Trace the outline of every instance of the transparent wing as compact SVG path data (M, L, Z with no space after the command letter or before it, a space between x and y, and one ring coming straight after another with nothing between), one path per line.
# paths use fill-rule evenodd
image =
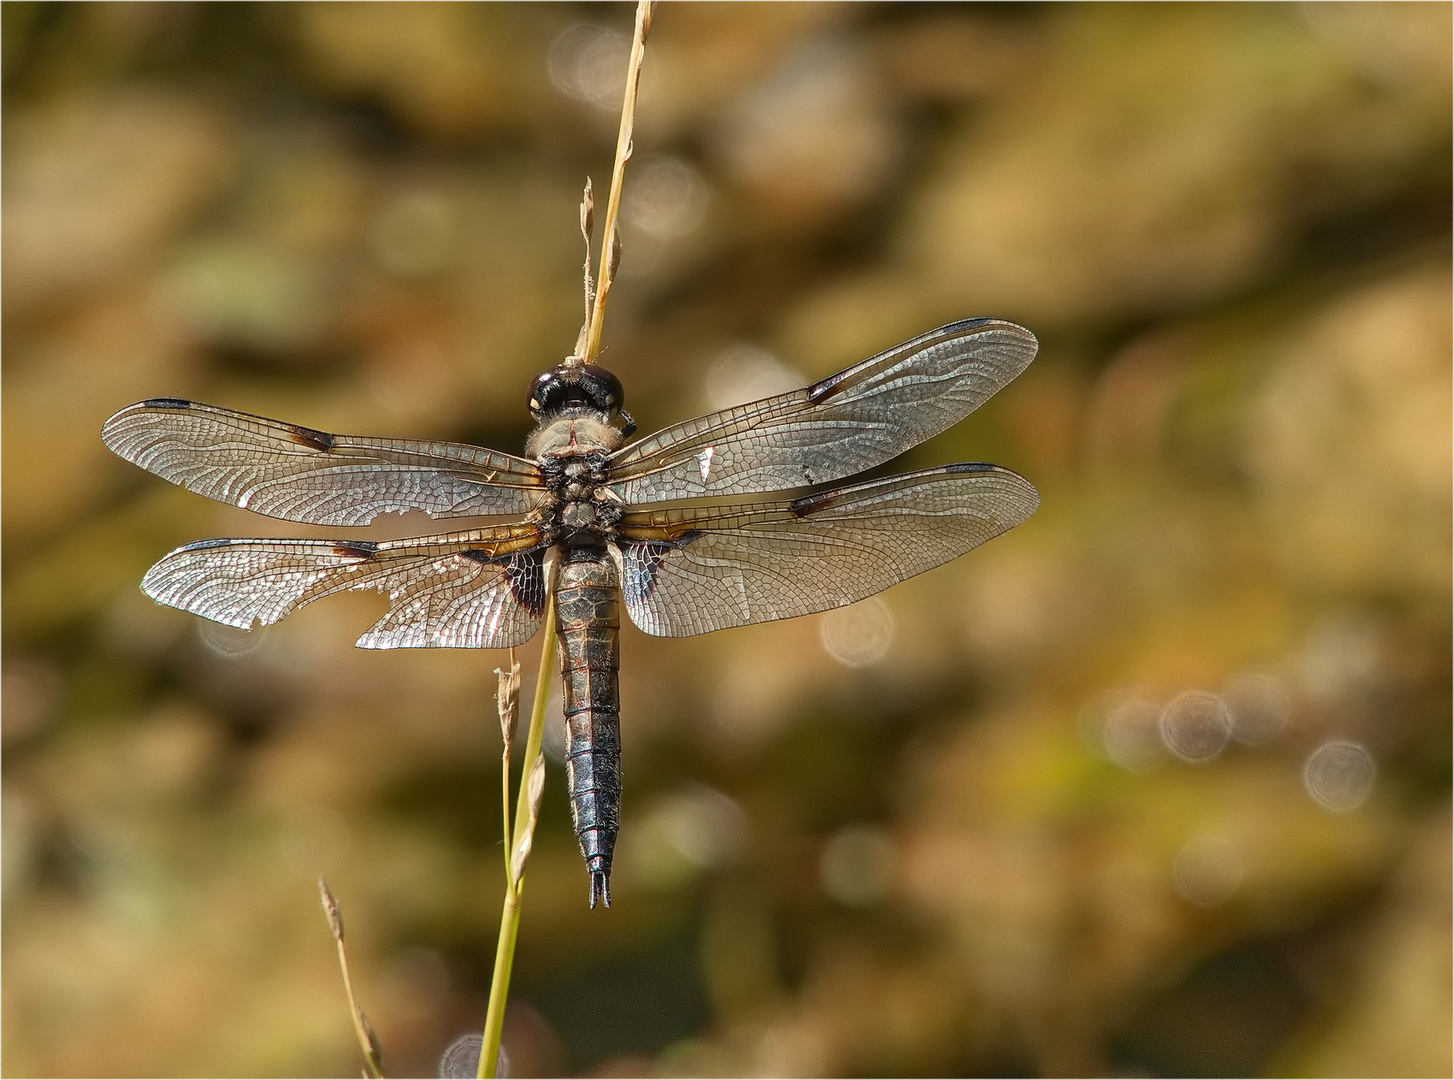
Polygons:
M840 479L878 465L957 423L1025 369L1036 353L1037 341L1029 331L1009 322L973 318L944 326L880 354L806 388L683 422L627 446L613 455L611 485L627 504L776 491Z
M389 595L390 611L356 642L363 648L441 647L501 648L524 643L538 630L545 606L544 551L533 527L503 526L499 528L379 543L334 540L236 539L203 540L177 549L156 563L143 578L142 589L156 601L242 630L275 622L302 606L345 589L376 589Z
M339 435L182 399L159 398L127 406L105 421L101 439L119 456L190 491L272 517L318 525L361 526L383 513L421 510L435 517L504 515L523 516L534 506L541 484L537 467L524 458L458 443L379 439Z
M957 464L827 491L798 499L733 506L691 507L627 513L621 525L622 593L631 621L648 634L675 637L808 614L852 603L947 562L1024 521L1038 507L1039 495L1027 479L991 464Z

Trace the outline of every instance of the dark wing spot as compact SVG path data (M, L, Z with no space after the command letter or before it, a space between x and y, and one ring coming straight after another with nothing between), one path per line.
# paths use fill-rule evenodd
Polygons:
M482 549L469 549L459 552L461 556L485 565L500 565L513 596L531 615L543 614L545 603L545 584L543 568L547 545L542 545L522 552L496 556Z
M677 539L670 541L659 540L639 542L626 545L637 558L640 572L628 574L622 585L623 596L628 603L643 603L649 599L655 590L659 568L669 554L684 547L702 535L701 530L684 530Z
M334 445L334 437L330 434L299 425L289 425L291 437L297 442L323 452L330 451Z
M814 384L807 389L808 400L815 403L829 397L841 387L846 377L854 368L850 368L826 378ZM990 318L976 317L955 322L930 332L926 337L936 334L954 335L963 333L994 321Z
M546 599L543 566L547 548L543 545L511 557L504 570L513 596L531 615L538 615L544 612Z
M988 463L972 462L945 465L942 470L946 473L979 473L993 471L996 467Z
M844 381L846 372L839 372L812 385L806 389L807 398L809 402L816 403L828 397L837 390Z
M341 557L350 558L368 559L377 555L378 547L376 543L365 541L335 541L332 548L334 554Z
M819 511L827 506L837 497L837 493L830 491L806 496L793 500L789 503L789 507L796 517L803 518Z
M216 539L207 539L193 542L183 546L179 551L193 551L224 547L240 542L233 538L218 538Z
M144 400L141 404L144 408L175 409L183 410L192 407L193 402L184 399L165 397L161 397Z

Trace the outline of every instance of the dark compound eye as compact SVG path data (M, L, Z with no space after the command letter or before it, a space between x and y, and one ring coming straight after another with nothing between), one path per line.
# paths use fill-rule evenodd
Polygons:
M614 413L620 409L624 400L623 388L616 376L607 370L596 365L587 364L580 368L580 388L589 404L603 412Z
M612 416L620 411L624 396L620 382L612 373L596 365L587 364L573 367L560 366L539 374L531 383L529 399L530 411L537 417L557 413L572 406L580 406Z
M551 369L536 376L532 381L529 392L529 409L534 416L558 411L564 405L567 388L560 369Z

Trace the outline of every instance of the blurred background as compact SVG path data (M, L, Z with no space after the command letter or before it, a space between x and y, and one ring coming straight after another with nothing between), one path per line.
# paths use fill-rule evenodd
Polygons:
M621 377L642 431L807 382L951 319L992 314L1038 334L1040 359L972 418L895 465L990 459L1032 478L1044 502L1030 522L959 561L840 613L674 641L623 631L624 816L611 910L592 911L556 759L529 878L506 1042L514 1075L1450 1075L1450 4L998 5L665 4L649 45L603 362ZM503 887L494 653L354 650L351 643L385 608L379 595L337 597L249 635L153 605L137 588L145 568L174 546L206 536L318 534L206 502L111 457L97 436L109 413L144 396L186 396L338 432L463 440L519 452L528 429L527 380L572 349L581 317L578 199L588 173L605 192L632 16L630 5L8 3L4 15L3 1069L6 1075L356 1075L360 1063L314 882L325 873L345 912L356 986L394 1075L432 1075L446 1046L481 1023Z

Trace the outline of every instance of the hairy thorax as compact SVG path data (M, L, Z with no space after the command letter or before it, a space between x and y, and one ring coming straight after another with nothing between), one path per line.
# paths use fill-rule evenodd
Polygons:
M541 425L531 434L526 444L526 455L538 461L547 456L575 456L592 450L608 454L618 449L623 440L621 432L609 424L589 416L557 418Z
M593 545L612 538L621 516L619 500L605 484L609 456L622 442L621 431L589 416L555 419L539 427L528 440L526 450L540 465L549 495L536 512L551 541L570 545Z

